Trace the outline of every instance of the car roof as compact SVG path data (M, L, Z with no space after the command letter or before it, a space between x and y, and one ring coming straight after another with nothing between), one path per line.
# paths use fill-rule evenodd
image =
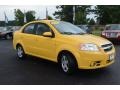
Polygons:
M32 21L29 23L35 23L33 22L37 23L35 22L41 22L50 23L55 21L59 21L57 20L35 20L37 21Z

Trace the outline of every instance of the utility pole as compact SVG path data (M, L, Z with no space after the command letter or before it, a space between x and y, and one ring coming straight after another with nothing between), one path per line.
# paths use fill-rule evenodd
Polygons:
M73 25L75 22L75 5L73 5Z
M24 23L26 23L27 22L26 17L26 13L24 9Z
M8 18L5 12L4 11L5 23L5 29L7 30Z
M46 20L48 20L48 11L46 7Z

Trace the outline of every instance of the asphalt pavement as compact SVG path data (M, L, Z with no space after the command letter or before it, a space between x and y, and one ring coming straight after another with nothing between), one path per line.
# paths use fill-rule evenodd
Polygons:
M0 40L0 84L3 85L109 85L120 84L120 45L115 45L116 51L116 59L114 64L108 67L103 69L93 70L80 70L76 73L72 75L67 75L65 74L59 69L57 64L53 62L47 61L46 60L30 56L29 56L24 60L19 60L16 55L16 51L13 49L12 40Z

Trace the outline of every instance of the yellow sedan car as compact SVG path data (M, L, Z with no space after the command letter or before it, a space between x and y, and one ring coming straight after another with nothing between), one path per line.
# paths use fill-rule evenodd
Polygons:
M115 49L112 43L109 41L101 37L88 34L78 27L68 22L63 21L49 20L41 20L39 21L33 21L24 25L19 31L17 31L14 33L13 42L14 47L17 52L17 54L18 58L23 59L27 54L30 55L43 58L47 60L53 61L59 63L60 66L63 71L68 74L73 72L78 69L95 69L109 66L110 65L114 62L115 54Z

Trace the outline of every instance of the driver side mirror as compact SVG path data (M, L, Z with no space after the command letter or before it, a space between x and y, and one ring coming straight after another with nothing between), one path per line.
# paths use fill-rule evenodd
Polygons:
M44 32L43 35L45 37L52 37L53 36L51 32Z

